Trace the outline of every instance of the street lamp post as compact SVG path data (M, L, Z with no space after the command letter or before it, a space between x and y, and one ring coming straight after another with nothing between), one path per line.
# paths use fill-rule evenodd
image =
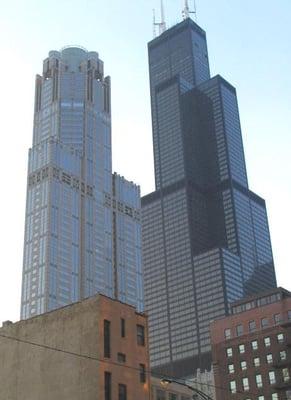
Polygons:
M185 387L186 387L194 392L193 395L193 400L201 400L199 399L208 400L213 400L210 396L196 388L187 384L186 383L175 379L169 378L162 378L161 380L161 384L164 386L166 386L171 383L176 383Z

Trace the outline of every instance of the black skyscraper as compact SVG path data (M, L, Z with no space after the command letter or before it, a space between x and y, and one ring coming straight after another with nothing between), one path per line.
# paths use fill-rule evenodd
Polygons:
M206 38L205 32L189 18L149 42L149 59L156 191L142 198L143 216L143 233L145 284L145 308L149 312L150 332L150 347L152 367L177 376L189 376L198 368L210 368L210 357L209 322L228 313L229 303L242 297L275 287L276 283L266 210L264 200L249 190L248 185L235 88L219 76L210 78Z

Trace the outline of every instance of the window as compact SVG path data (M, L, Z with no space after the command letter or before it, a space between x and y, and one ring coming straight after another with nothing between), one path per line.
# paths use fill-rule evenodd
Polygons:
M104 357L109 358L110 358L110 321L106 320L104 320Z
M284 351L280 351L280 360L286 360L287 356L287 354L285 350Z
M254 306L254 302L247 302L249 303L245 303L245 310L249 310L253 308Z
M271 384L275 384L276 382L275 372L273 371L269 371L269 383Z
M278 335L277 333L277 339L278 343L283 343L284 341L284 334L283 333L279 333Z
M232 393L236 393L236 382L234 381L230 381L229 386L230 384L230 392Z
M254 358L253 363L254 361L254 366L257 367L261 366L260 365L260 359L261 358L258 357Z
M126 385L122 384L119 384L118 387L118 400L127 400L127 389Z
M239 347L239 353L241 354L245 353L245 345L244 344L240 344Z
M104 390L105 400L110 400L112 399L111 394L111 373L109 372L105 372L104 375Z
M291 390L287 390L285 394L286 394L286 400L290 400L291 398Z
M126 355L122 353L118 353L117 358L118 362L125 363L126 361Z
M234 365L235 364L229 364L228 367L228 372L230 373L234 373L235 372Z
M256 381L256 384L258 388L261 388L263 386L262 381L262 376L261 374L257 374L255 377Z
M141 383L145 383L146 381L146 376L145 365L143 364L139 364L140 377L140 381Z
M247 368L247 362L245 361L241 361L240 366L241 366L241 370L246 370Z
M272 354L267 354L266 356L266 360L268 364L272 364L273 360Z
M257 397L257 400L265 400L265 397L262 395L261 395Z
M279 400L278 393L273 393L271 399L272 400Z
M267 318L262 318L261 321L261 326L262 328L266 328L269 324L269 322Z
M177 400L177 395L173 393L169 393L169 400Z
M242 379L243 389L245 391L249 391L249 382L248 378L244 378Z
M266 337L265 339L264 337L264 341L265 347L270 347L271 344L270 337Z
M140 325L137 325L137 344L143 346L145 345L145 334L144 330L145 332L144 326Z
M224 333L225 337L225 339L230 339L231 337L231 329L227 328L229 329L225 329Z
M253 321L249 321L249 332L254 332L256 329L256 322L252 320Z
M291 310L288 310L288 320L291 320Z
M288 382L290 379L289 371L288 368L283 368L282 370L283 380L284 382Z
M227 357L232 357L233 356L233 352L232 348L227 348L226 351Z
M274 314L273 319L274 317L274 322L276 325L280 323L281 321L281 315L279 314Z
M243 325L239 324L241 325L237 325L236 328L236 330L237 336L241 336L243 333Z
M253 350L257 350L258 348L258 341L256 340L254 341L252 341L251 344Z
M125 335L125 319L123 318L121 318L121 337L123 337L124 339Z

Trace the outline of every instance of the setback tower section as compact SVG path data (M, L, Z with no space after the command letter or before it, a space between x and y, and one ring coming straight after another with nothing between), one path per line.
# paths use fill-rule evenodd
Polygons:
M149 314L149 326L151 366L164 374L187 377L193 375L197 368L209 370L211 362L209 325L212 320L228 315L230 303L245 296L276 287L276 282L266 209L264 200L249 190L242 140L238 107L235 88L220 76L210 77L206 36L205 32L194 22L188 18L160 35L148 44L156 190L142 198L143 252L145 280L145 308Z
M110 77L104 75L103 62L96 52L90 52L80 47L67 47L59 51L51 51L43 64L43 74L36 77L33 144L29 154L22 290L21 318L25 319L89 297L99 292L137 307L140 312L143 308L143 297L141 259L140 193L139 187L116 174L112 174Z

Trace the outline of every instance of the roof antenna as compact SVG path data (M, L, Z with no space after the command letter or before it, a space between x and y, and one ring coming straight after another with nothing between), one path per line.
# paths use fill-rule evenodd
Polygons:
M183 10L182 11L182 16L183 20L184 20L190 17L190 14L193 14L194 16L194 21L197 22L196 2L197 1L193 0L193 10L190 10L188 0L185 0L185 5Z
M165 15L164 11L164 7L163 0L161 0L161 21L160 30L160 34L164 32L166 29Z
M155 38L156 36L156 26L160 27L159 28L159 35L161 35L166 29L166 24L165 20L164 7L163 0L161 0L161 22L156 22L155 17L155 10L153 10L153 33Z
M153 11L153 38L157 37L156 36L156 26L155 13L155 9L151 10Z

